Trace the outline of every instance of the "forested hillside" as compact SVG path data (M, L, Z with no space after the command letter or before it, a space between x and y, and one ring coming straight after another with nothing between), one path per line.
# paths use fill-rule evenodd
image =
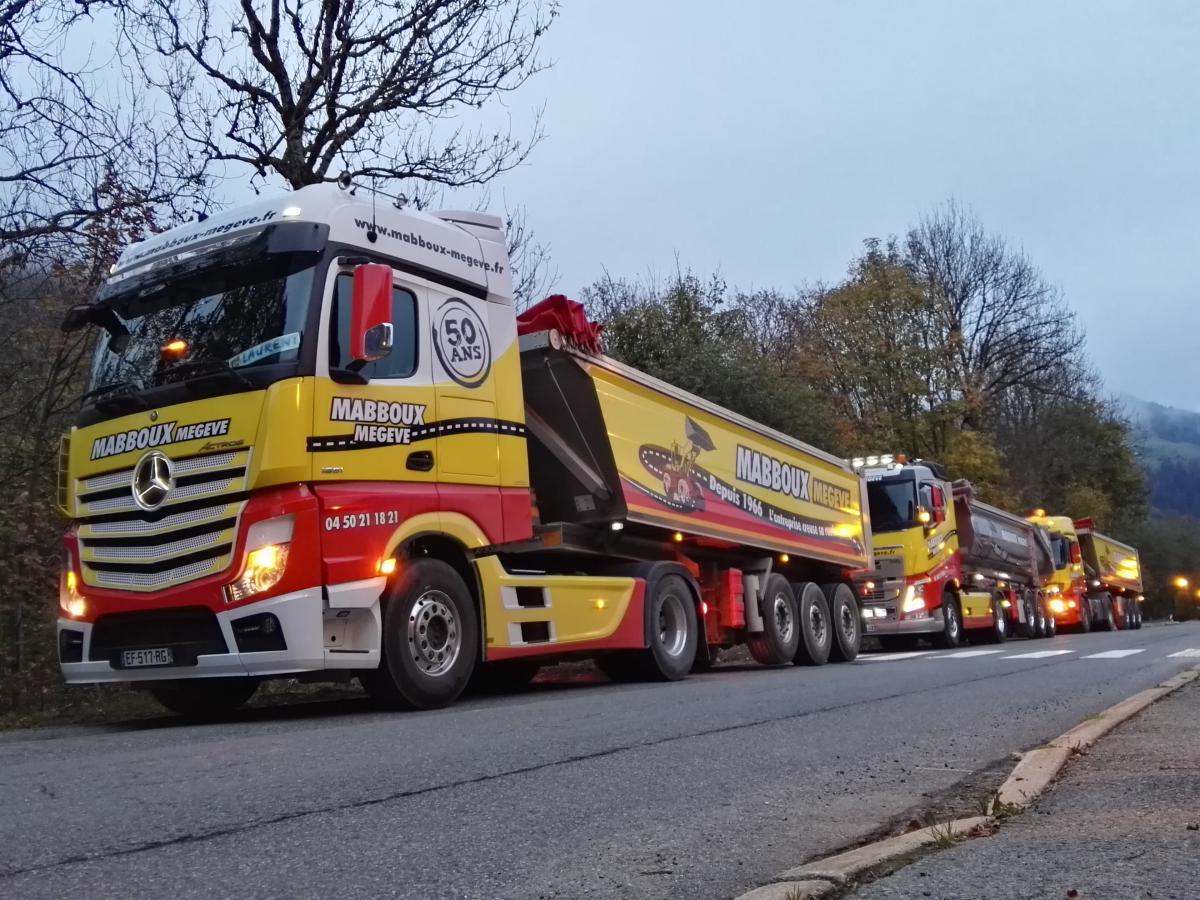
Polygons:
M1127 396L1122 398L1141 456L1149 477L1150 501L1154 510L1161 513L1187 515L1200 518L1200 414Z

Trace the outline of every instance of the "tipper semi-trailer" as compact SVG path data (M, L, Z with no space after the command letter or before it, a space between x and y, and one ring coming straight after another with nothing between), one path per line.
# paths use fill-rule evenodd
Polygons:
M71 522L65 536L57 643L63 675L71 683L124 682L144 685L168 708L194 715L236 708L268 677L359 678L373 696L407 707L435 707L453 702L472 677L499 682L526 681L545 661L592 656L613 678L681 678L725 647L743 641L763 664L815 663L857 655L862 631L851 576L873 558L863 481L847 463L607 358L578 305L553 297L517 320L501 220L471 211L425 214L332 185L317 185L165 232L124 251L95 301L72 308L63 327L100 329L86 396L61 453L60 504Z
M1044 509L1037 509L1028 518L1046 529L1050 537L1054 570L1046 584L1050 611L1060 626L1086 632L1096 627L1108 630L1141 628L1143 618L1141 604L1144 600L1139 557L1135 548L1096 532L1092 518L1074 520L1068 516L1048 515Z
M939 464L898 454L857 458L851 462L866 477L874 543L874 570L856 575L866 634L877 637L885 649L909 649L921 636L944 648L961 644L969 631L986 640L1002 641L1012 634L1047 638L1055 633L1054 619L1048 615L1043 583L1051 570L1049 541L1043 530L1023 519L977 500L969 481L950 482Z

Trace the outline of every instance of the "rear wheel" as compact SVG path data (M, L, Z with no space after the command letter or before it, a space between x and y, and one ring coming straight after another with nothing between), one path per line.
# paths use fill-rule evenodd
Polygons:
M990 643L1004 643L1008 637L1008 625L1003 603L1002 595L996 594L993 599L992 610L993 624L986 630L985 639Z
M1020 623L1020 630L1021 636L1027 639L1033 639L1039 637L1038 620L1038 611L1036 607L1036 600L1032 591L1023 591L1020 598L1023 614L1024 622Z
M807 583L802 586L798 599L800 626L800 641L793 660L797 665L823 665L828 661L833 641L833 628L825 595L815 583Z
M861 650L861 633L859 608L853 590L845 583L833 583L820 586L828 604L833 627L833 640L830 653L831 658L837 661L853 661Z
M1079 613L1080 617L1079 630L1082 634L1091 632L1091 605L1090 598L1086 596L1082 596L1079 602Z
M780 665L791 661L795 657L800 639L800 624L798 620L796 597L791 586L782 575L776 573L768 577L764 597L761 605L764 630L760 633L751 634L748 639L748 646L752 656L762 665Z
M173 712L190 719L205 720L218 719L235 711L245 704L255 692L258 686L258 680L251 678L203 678L179 681L152 683L148 686L149 693L163 706Z
M454 568L442 560L425 558L413 561L403 568L387 597L383 611L383 657L379 668L363 674L360 679L373 699L399 708L428 709L443 707L453 703L466 687L475 667L479 636L474 600L462 578Z
M684 578L676 573L659 577L648 600L649 646L646 650L614 653L597 659L597 664L605 674L616 681L653 680L680 680L689 673L695 660L698 637L697 616L693 592Z
M1043 618L1045 625L1045 637L1050 638L1056 637L1057 631L1057 623L1055 618L1046 605L1046 600L1043 596L1042 603Z
M1110 594L1103 594L1101 597L1102 610L1103 614L1101 625L1103 630L1111 632L1117 630L1116 621L1114 611L1114 601Z
M947 590L943 596L942 604L943 624L942 631L933 638L933 643L938 647L944 649L951 649L961 644L963 637L962 621L957 599L952 591Z

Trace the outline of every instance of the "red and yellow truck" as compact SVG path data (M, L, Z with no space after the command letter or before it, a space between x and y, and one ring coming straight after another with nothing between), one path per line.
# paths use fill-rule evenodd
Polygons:
M969 632L996 643L1016 634L1031 638L1053 636L1055 630L1043 586L1051 570L1049 541L1042 529L1026 520L978 500L969 481L950 482L940 465L926 460L908 460L904 455L862 457L851 461L866 477L876 560L874 570L857 575L866 633L878 638L884 649L909 649L922 637L946 648L958 646Z
M818 662L857 654L861 627L851 576L873 558L862 479L843 461L604 357L578 306L557 297L517 320L501 221L475 212L418 213L331 185L318 185L166 232L125 250L95 301L73 308L63 327L99 330L86 397L61 452L60 502L67 517L58 627L60 666L68 683L125 682L143 685L172 710L198 714L233 708L247 700L263 677L359 678L373 695L403 706L433 707L453 702L473 676L500 681L526 680L547 660L592 656L614 677L680 678L739 640L763 663Z
M1140 628L1142 623L1141 604L1144 600L1139 557L1136 549L1097 532L1090 517L1074 520L1066 516L1047 515L1045 509L1037 509L1028 517L1049 532L1055 569L1047 584L1050 611L1060 626L1086 632L1095 627L1111 630Z

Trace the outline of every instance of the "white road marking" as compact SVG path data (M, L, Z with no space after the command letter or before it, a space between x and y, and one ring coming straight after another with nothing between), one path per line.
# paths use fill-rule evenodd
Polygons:
M1003 657L1005 659L1038 659L1068 654L1075 652L1071 650L1044 650L1040 651Z
M938 655L934 659L947 659L968 658L1001 653L1005 651L991 649L993 650L968 650Z
M1190 648L1179 652L1168 655L1168 658L1184 657L1189 658L1200 657L1200 649L1194 648Z
M915 651L913 652L906 652L875 654L865 654L858 657L860 660L871 661L896 661L915 658L927 655L934 651Z
M1144 652L1144 649L1126 649L1122 650L1111 650L1085 656L1080 658L1087 659L1118 659Z

